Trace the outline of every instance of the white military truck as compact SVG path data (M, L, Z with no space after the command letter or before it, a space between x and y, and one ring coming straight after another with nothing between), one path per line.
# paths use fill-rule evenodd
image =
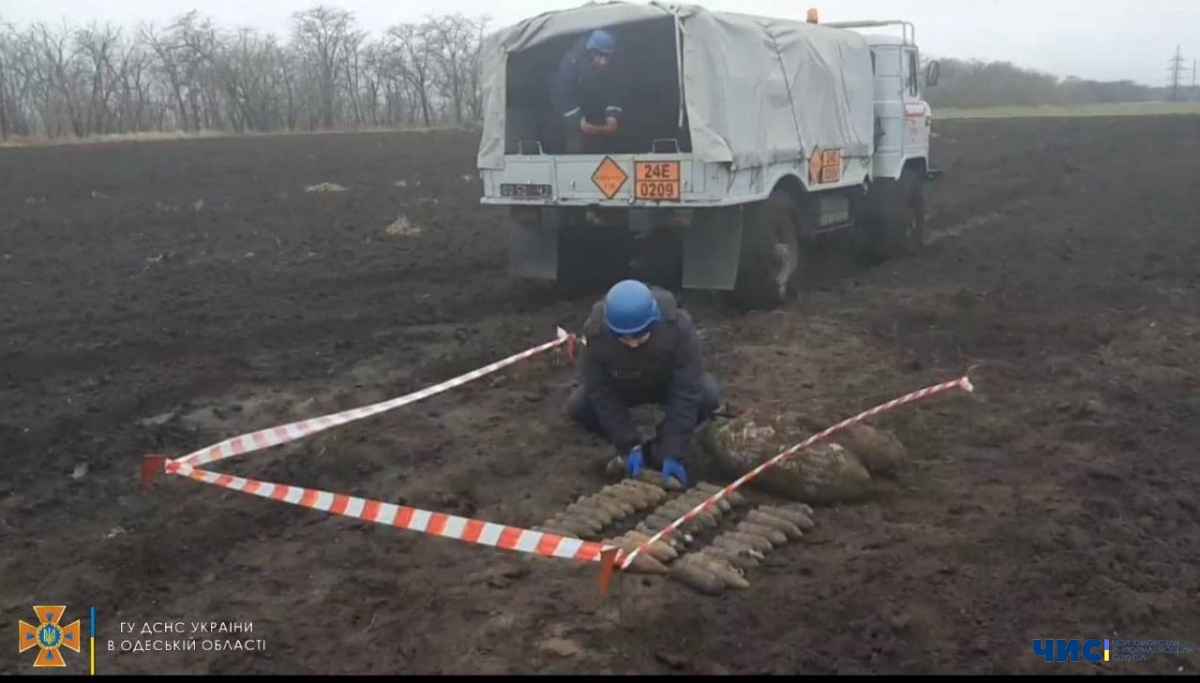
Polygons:
M912 25L902 21L819 24L814 9L801 21L709 11L698 6L613 2L542 14L489 36L483 44L483 127L477 162L483 183L483 205L508 206L510 267L517 276L599 288L631 274L673 288L728 291L746 308L773 308L796 294L811 240L847 228L860 255L875 263L923 242L924 183L938 174L929 164L930 106L921 98L920 59ZM568 154L561 140L562 114L551 107L550 83L564 52L593 29L606 29L617 38L612 68L623 83L619 134L595 139L599 148ZM903 36L865 35L853 29L901 26ZM925 81L936 84L937 64L931 63Z

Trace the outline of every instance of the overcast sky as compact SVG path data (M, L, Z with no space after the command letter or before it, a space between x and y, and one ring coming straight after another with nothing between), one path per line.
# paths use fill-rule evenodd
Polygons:
M1190 70L1193 57L1200 57L1200 0L839 0L826 2L798 0L703 0L699 3L711 9L803 18L806 8L817 7L823 20L902 18L916 24L918 42L925 54L1008 61L1057 74L1109 80L1130 79L1155 86L1168 84L1168 61L1180 44ZM75 22L101 19L132 27L142 20L162 24L193 7L227 27L252 26L287 34L291 12L316 4L316 0L67 0L0 0L0 19L22 25L35 21L60 21L64 16ZM580 5L582 0L325 0L327 4L355 12L361 26L374 34L397 22L418 20L427 13L489 14L498 27L544 11Z

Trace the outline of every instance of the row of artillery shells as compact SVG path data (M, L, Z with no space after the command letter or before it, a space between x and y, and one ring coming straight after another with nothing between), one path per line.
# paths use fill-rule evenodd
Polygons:
M762 507L749 511L745 519L739 522L733 530L722 532L713 539L710 545L697 552L686 554L670 568L670 576L702 594L716 595L726 588L744 589L749 585L745 578L745 573L757 567L771 550L803 537L804 532L813 528L812 509L807 506L778 505Z

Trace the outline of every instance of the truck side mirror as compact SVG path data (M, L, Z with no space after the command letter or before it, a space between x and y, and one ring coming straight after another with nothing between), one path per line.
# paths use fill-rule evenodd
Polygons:
M936 87L940 73L940 66L938 61L934 60L927 65L926 82L926 87Z

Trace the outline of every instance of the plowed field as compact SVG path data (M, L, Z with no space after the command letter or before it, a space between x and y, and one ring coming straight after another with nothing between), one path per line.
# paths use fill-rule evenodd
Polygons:
M1142 661L1048 664L1031 650L1032 639L1167 640L1195 648L1200 620L1200 327L1196 176L1200 174L1200 118L952 121L936 125L935 163L947 173L929 192L931 243L922 254L859 270L826 253L803 297L778 312L741 315L702 295L684 297L704 334L708 363L734 407L771 402L829 424L902 393L970 373L976 394L949 393L876 420L906 442L912 461L868 503L817 508L809 543L777 549L750 577L751 588L708 598L660 577L622 575L607 600L598 594L597 567L522 556L334 516L167 476L140 490L137 475L143 453L181 454L247 431L397 396L552 339L556 325L578 330L593 299L560 300L508 281L502 225L478 204L474 135L466 132L290 136L0 150L0 605L10 621L35 621L33 605L67 605L66 622L96 613L98 673L884 673L1197 672L1197 654L1153 652ZM421 403L217 466L218 470L520 526L535 526L578 497L604 487L609 448L571 427L564 411L574 372L552 354ZM194 634L142 634L143 623L250 623L258 651L167 650ZM33 652L11 653L0 673L32 673ZM65 652L68 673L86 669L84 653ZM345 192L305 193L322 181L342 185Z

